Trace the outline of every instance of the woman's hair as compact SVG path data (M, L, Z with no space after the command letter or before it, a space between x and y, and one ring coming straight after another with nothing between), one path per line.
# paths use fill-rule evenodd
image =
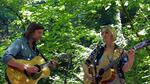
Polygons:
M101 32L102 30L111 32L112 35L115 41L117 38L117 33L115 28L109 25L107 26L102 26L101 28Z
M44 30L44 28L41 24L33 22L28 26L28 27L26 31L23 35L25 38L29 39L31 36L35 31L35 30L39 30L40 29Z

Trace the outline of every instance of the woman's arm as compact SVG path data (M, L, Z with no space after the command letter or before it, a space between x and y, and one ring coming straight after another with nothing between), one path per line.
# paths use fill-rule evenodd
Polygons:
M135 53L134 49L130 49L127 53L128 57L128 59L127 63L124 64L123 69L122 67L123 72L126 72L130 70L134 62L134 59Z

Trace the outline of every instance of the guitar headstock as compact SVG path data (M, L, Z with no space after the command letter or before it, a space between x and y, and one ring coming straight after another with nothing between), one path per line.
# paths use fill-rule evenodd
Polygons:
M135 50L140 49L149 45L150 45L150 40L146 40L144 41L143 41L134 46L134 48Z

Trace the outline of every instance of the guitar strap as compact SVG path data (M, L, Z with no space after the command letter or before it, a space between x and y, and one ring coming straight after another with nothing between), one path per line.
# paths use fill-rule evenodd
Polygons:
M36 50L39 56L40 54L42 58L47 62L48 61L40 51L40 50L36 48Z
M98 48L96 59L96 63L98 66L99 61L101 58L103 54L106 47L106 45L99 47ZM119 46L115 44L115 48L113 49L117 49Z
M101 58L104 52L105 46L101 46L100 49L98 45L97 49L98 49L96 53L97 54L96 59L96 65L98 65L99 61Z
M106 45L102 46L99 47L98 45L97 49L98 49L96 53L97 53L96 60L96 65L98 65L99 61L101 58L103 54L106 47ZM118 65L117 68L117 70L119 78L125 79L124 75L124 71L123 73L122 68L124 64L125 63L121 60ZM117 49L119 46L115 44L115 48L113 49Z

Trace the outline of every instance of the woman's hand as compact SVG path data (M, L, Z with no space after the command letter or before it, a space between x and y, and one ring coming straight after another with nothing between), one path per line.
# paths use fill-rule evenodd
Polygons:
M129 71L131 68L134 62L135 50L134 49L130 49L127 53L128 57L128 62L123 66L122 70L125 72Z
M84 79L85 77L86 79L87 80L93 84L95 84L96 83L95 78L96 77L87 76L89 75L84 75Z
M129 60L130 62L130 60L133 61L134 61L135 51L134 49L130 49L127 53Z

